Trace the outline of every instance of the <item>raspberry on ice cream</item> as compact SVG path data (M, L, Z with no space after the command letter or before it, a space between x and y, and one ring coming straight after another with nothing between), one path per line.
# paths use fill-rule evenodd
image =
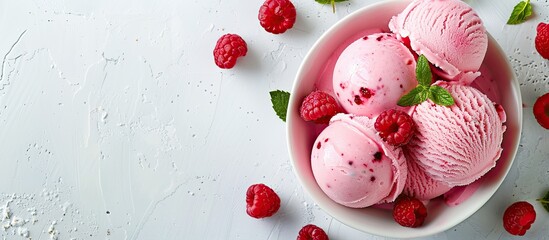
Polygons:
M225 34L219 38L214 49L213 53L215 62L218 67L225 69L229 69L234 67L238 58L246 55L247 51L247 44L239 35L235 34Z
M259 12L258 17L260 24L266 31L274 34L278 34L283 33L287 30L293 27L296 20L296 10L294 6L291 1L287 0L266 0L260 8Z
M384 141L391 145L398 146L404 145L409 142L414 133L415 129L413 120L408 114L399 110L390 109L381 113L377 118L374 125L375 129L379 132L379 134Z
M401 96L415 87L417 83L415 76L415 70L416 62L414 57L407 47L396 39L394 34L384 33L376 33L359 39L352 43L343 50L336 63L333 74L333 88L337 99L340 104L348 113L367 116L373 119L383 111L394 108L404 110L409 109L397 106L397 102Z
M338 114L331 119L330 125L321 132L312 146L311 165L313 174L318 184L327 196L336 202L345 206L356 208L368 207L374 204L394 201L398 195L402 192L406 179L407 170L404 156L401 149L387 144L378 136L373 128L373 120L367 117L342 114Z
M277 212L280 207L280 199L276 193L269 187L263 184L255 184L250 186L247 190L246 195L246 211L249 216L256 218L262 218L269 217L273 215Z

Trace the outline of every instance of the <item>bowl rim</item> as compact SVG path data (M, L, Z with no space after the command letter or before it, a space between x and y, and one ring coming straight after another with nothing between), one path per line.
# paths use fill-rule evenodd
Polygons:
M308 62L315 51L321 45L340 28L366 12L383 5L396 4L410 2L410 0L386 0L379 2L369 4L353 12L339 20L320 36L310 48L301 62L296 74L292 87L287 113L286 136L287 147L292 168L301 186L318 206L327 214L346 225L363 232L385 237L413 238L418 237L424 237L446 231L467 219L475 213L490 200L506 178L510 170L514 163L520 142L520 137L522 133L523 121L522 100L519 83L514 72L507 56L495 39L486 31L488 36L489 42L495 43L493 47L500 55L505 57L505 63L508 67L508 73L511 79L509 85L518 109L514 109L517 115L516 138L512 144L510 149L506 149L509 153L510 162L506 168L502 169L503 173L502 177L498 178L494 184L495 186L488 191L489 197L483 203L472 206L472 211L467 214L461 215L451 223L441 228L430 231L418 231L410 232L410 236L405 236L397 235L381 231L367 231L349 219L340 216L320 201L312 193L305 181L305 176L297 171L296 163L295 150L292 143L292 120L297 112L292 109L298 109L297 96L294 94L299 86L305 72L304 65Z

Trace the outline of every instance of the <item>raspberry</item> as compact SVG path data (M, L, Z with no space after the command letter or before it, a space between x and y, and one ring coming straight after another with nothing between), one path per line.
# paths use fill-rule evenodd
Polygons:
M329 240L328 236L327 235L323 229L317 226L312 224L307 224L309 225L304 226L299 232L297 239L298 240Z
M383 112L377 117L374 127L379 133L383 140L385 140L389 145L399 146L407 144L412 137L415 129L415 125L411 117L406 113L399 110L391 109Z
M235 34L225 34L219 38L213 52L215 62L217 66L223 69L229 69L234 67L236 63L237 58L246 55L247 51L247 44L239 35Z
M276 193L272 189L267 186L263 184L255 184L250 186L247 190L246 195L246 211L249 216L256 218L262 218L269 217L273 215L277 212L280 207L280 199Z
M308 121L315 121L316 123L320 123L325 124L329 122L330 118L340 112L339 105L338 107L336 100L332 96L327 93L320 91L315 91L306 96L302 103L300 110L300 114L303 120Z
M547 93L537 99L533 107L533 112L536 119L541 126L547 129L549 129L549 93Z
M538 52L543 58L548 59L549 59L549 24L544 23L540 22L537 27L537 34L535 40L535 47Z
M393 210L393 217L396 222L405 227L409 227L413 228L421 226L427 216L427 210L423 203L417 199L409 196L401 195L395 202Z
M293 4L288 0L266 0L260 8L258 17L260 24L266 31L274 34L278 34L283 33L287 30L293 27L296 20L296 10Z
M533 207L530 203L524 201L520 201L514 203L507 208L504 214L503 219L503 225L506 231L513 235L523 236L526 232L530 228L536 217L536 213Z

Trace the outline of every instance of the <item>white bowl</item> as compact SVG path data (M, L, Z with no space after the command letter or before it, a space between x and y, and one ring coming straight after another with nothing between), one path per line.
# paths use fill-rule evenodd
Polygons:
M296 175L304 188L319 207L338 220L347 225L367 233L388 237L409 238L427 236L448 230L466 219L483 206L496 191L503 181L513 162L519 143L522 124L522 107L519 85L513 74L512 69L504 53L494 39L489 35L488 51L483 64L492 69L497 69L492 74L498 85L501 96L505 96L500 103L506 111L507 117L507 130L504 135L503 146L504 151L495 168L486 175L478 190L469 198L457 206L451 207L447 206L441 201L431 201L428 206L429 215L424 225L418 228L409 228L403 227L394 222L390 210L374 208L354 209L343 206L331 200L319 187L313 176L310 164L310 156L313 143L320 130L314 124L303 121L299 115L299 109L302 99L316 88L315 83L324 70L332 53L339 51L355 39L358 34L372 28L380 28L388 32L387 24L390 18L403 10L410 1L401 0L389 0L367 6L349 15L337 23L321 36L307 54L298 71L294 84L289 104L287 119L287 138L290 157Z

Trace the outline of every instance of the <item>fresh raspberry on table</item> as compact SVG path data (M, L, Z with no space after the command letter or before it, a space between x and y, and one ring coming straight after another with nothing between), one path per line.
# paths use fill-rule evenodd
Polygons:
M547 93L537 99L533 107L533 112L536 119L539 124L543 127L547 129L549 129L549 93Z
M540 22L537 27L537 34L535 38L535 47L538 52L543 58L548 59L549 59L549 24L544 23Z
M280 198L272 189L267 186L263 184L255 184L250 186L247 190L246 195L246 211L249 216L256 218L262 218L269 217L275 214L279 210L280 206Z
M307 224L309 225L304 226L299 232L297 239L298 240L329 240L328 236L327 235L323 229L317 226L312 224Z
M293 4L288 0L266 0L260 8L258 17L260 24L266 31L274 34L278 34L283 33L287 30L293 27L296 20L296 10Z
M507 208L504 214L503 219L503 225L506 231L513 235L523 236L526 232L530 228L536 217L536 213L533 207L530 203L524 201L520 201L514 203Z
M424 204L419 200L415 198L403 195L401 195L395 202L393 210L393 217L396 222L401 225L405 227L409 227L414 228L421 226L427 216L427 210Z
M406 113L399 110L391 109L383 112L378 116L374 124L374 128L379 132L380 137L390 145L399 146L407 144L412 137L414 133L415 129L415 125L412 118Z
M338 105L336 100L330 95L322 91L315 91L306 96L302 103L300 110L300 115L304 121L313 121L317 123L325 124L329 123L330 118L340 112L340 109Z
M235 34L225 34L219 38L214 49L213 53L215 62L217 66L223 69L229 69L234 67L238 58L246 55L247 51L247 44L239 35Z

